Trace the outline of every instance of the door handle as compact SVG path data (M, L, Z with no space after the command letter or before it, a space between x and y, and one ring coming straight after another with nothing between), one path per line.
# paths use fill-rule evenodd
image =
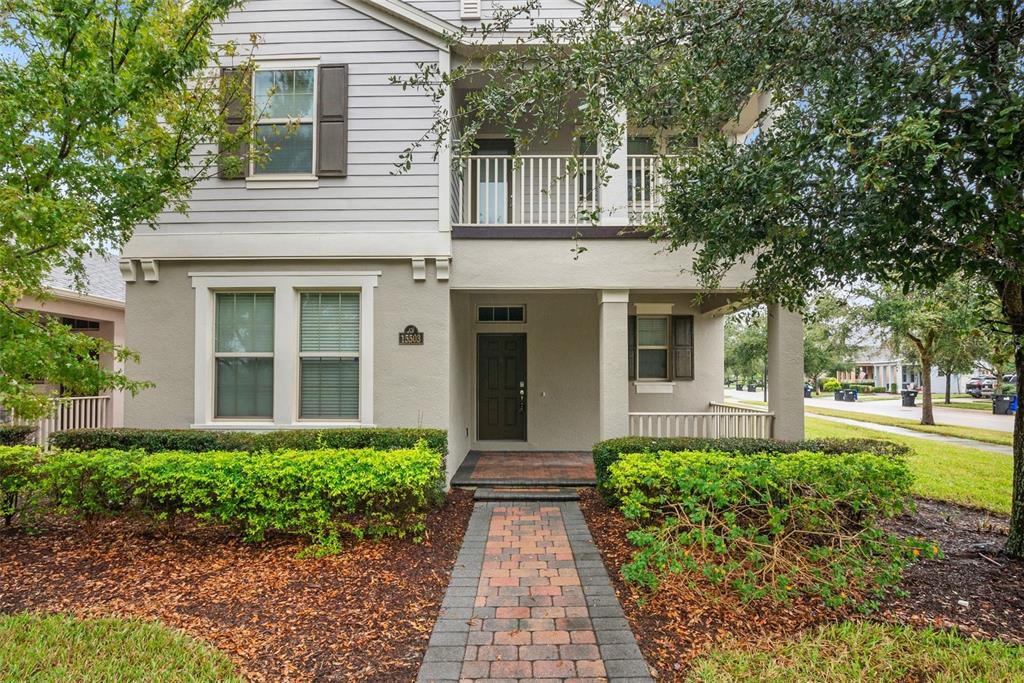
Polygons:
M525 389L520 388L519 393L520 397L519 406L519 412L524 414L525 410L525 404L526 400L525 393Z

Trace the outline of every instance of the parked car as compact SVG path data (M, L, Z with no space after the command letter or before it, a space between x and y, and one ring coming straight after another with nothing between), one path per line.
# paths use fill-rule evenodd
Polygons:
M973 377L966 383L966 392L973 397L979 398L993 395L995 386L997 379L993 376L986 376L982 377Z

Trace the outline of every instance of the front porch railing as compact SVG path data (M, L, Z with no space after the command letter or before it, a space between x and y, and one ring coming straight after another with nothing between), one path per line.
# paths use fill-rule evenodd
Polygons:
M496 155L463 157L460 161L453 178L453 225L489 226L498 225L537 226L577 225L589 223L599 206L598 156L525 155L519 156Z
M629 412L629 432L631 436L656 437L742 438L772 438L774 431L774 413L755 409L749 409L723 404L711 403L707 412Z
M35 424L33 442L44 448L48 446L50 437L54 432L75 429L111 428L111 396L88 396L53 400L53 411L49 416L33 422L19 420L16 415L10 415L10 421L16 424Z

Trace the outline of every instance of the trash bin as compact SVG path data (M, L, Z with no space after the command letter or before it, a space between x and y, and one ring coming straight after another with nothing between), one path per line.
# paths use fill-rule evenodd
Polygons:
M1000 415L1005 415L1009 414L1014 397L1007 395L998 395L993 397L993 414Z
M839 390L834 392L834 400L836 401L840 401L844 400L844 398L845 390Z
M848 389L844 391L844 395L843 400L847 402L853 402L857 401L858 397L858 393L856 389Z
M810 385L805 385L804 388L804 397L807 398L811 398L812 396L812 389Z
M902 400L902 407L916 407L916 399L918 392L914 390L904 390L901 392Z
M738 391L742 391L743 389L743 385L739 383L738 382L735 386L735 390Z
M1018 397L1015 395L1012 396L1012 401L1009 407L1008 412L1014 414L1018 412L1019 408L1018 401Z
M747 387L747 391L750 392L756 392L757 389L756 384L748 384Z

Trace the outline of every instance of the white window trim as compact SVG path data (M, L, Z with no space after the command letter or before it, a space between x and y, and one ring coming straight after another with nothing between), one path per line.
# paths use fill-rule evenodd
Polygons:
M373 426L374 334L373 293L379 282L381 271L335 272L189 272L195 292L195 328L194 421L191 427L198 429L216 429L255 430L360 426ZM299 292L317 290L358 290L360 294L360 375L358 420L299 420L298 374L299 344ZM224 290L273 291L275 295L274 330L274 381L273 416L271 420L251 419L243 420L214 418L214 351L215 293Z
M672 381L671 374L671 358L672 350L671 337L672 333L671 324L671 316L667 315L637 315L636 348L636 382L641 383L663 383ZM664 350L666 354L666 376L658 378L644 378L640 377L640 354L641 350ZM664 320L666 325L667 345L641 345L639 341L639 321L642 319L659 319ZM638 393L650 393L638 390Z
M250 154L246 178L247 187L252 183L283 183L301 181L305 183L318 180L316 173L318 146L318 128L317 121L319 89L319 68L320 60L316 58L287 58L273 59L261 58L255 65L255 71L290 71L311 69L313 73L313 99L311 113L307 120L303 117L274 117L262 118L254 122L253 129L254 137L256 128L260 124L281 125L285 126L294 121L298 123L309 123L312 127L311 152L311 166L308 173L255 173L255 161ZM251 93L252 103L256 102L256 78L254 73L252 77Z

